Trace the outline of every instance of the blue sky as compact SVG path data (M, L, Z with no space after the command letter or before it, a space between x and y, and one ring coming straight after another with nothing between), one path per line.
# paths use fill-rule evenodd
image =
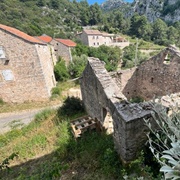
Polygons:
M97 2L99 4L103 3L103 2L107 0L87 0L89 4L93 4ZM123 0L127 2L132 2L134 0Z

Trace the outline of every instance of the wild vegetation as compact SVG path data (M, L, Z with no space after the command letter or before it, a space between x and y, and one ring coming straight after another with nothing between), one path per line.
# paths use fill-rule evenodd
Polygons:
M88 132L79 139L75 140L71 132L70 126L69 124L70 120L76 118L85 114L81 105L81 101L76 98L71 98L64 101L64 105L56 111L57 110L45 110L38 114L35 118L29 125L24 127L21 129L12 129L12 131L0 136L0 151L1 153L0 162L4 162L5 158L8 162L8 169L4 165L0 170L1 172L0 179L16 179L20 180L31 179L58 179L60 178L69 180L72 179L105 179L103 180L114 179L161 179L161 175L158 170L157 162L155 162L147 149L142 152L137 160L133 161L127 166L123 166L114 148L113 139L112 135L108 135L104 132ZM68 114L64 111L64 107L71 108L72 113ZM10 158L14 152L16 156ZM78 109L74 107L80 107ZM74 108L72 109L72 104Z
M165 179L180 179L180 115L178 110L178 106L177 108L173 108L173 112L169 117L167 114L167 110L164 108L159 104L154 104L153 107L154 113L152 114L154 118L154 119L159 127L157 131L154 131L151 126L151 125L147 120L146 122L148 126L151 131L151 134L148 134L150 148L154 156L157 160L161 166L160 171L164 173Z
M136 13L132 16L126 17L120 9L117 9L106 12L103 12L99 5L96 3L92 5L89 5L86 0L80 1L72 0L74 1L66 0L40 0L36 1L32 0L14 0L12 3L12 0L2 0L0 3L1 10L0 13L0 23L14 27L19 29L31 35L35 36L45 34L49 35L53 37L70 38L75 38L76 32L82 30L82 26L90 26L94 25L101 30L112 33L120 33L127 34L134 37L141 38L147 41L152 41L158 44L163 45L175 44L180 47L180 22L176 22L173 24L167 24L163 21L161 19L157 19L154 23L150 23L144 15L141 16ZM165 13L177 8L179 4L179 0L177 3L170 6L165 4L163 12Z

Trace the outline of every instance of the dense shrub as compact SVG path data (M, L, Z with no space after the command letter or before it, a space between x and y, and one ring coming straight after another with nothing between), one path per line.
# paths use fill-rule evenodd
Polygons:
M75 97L68 97L64 102L62 106L58 109L58 115L61 116L73 116L74 114L83 113L85 111L84 108L82 101L79 98Z
M56 80L59 81L64 81L68 79L69 77L69 76L65 63L65 61L60 59L57 63L54 68L54 72Z
M69 73L72 78L75 78L80 77L83 71L84 70L87 63L87 56L83 54L84 55L78 56L73 56L73 62L70 63L68 67Z

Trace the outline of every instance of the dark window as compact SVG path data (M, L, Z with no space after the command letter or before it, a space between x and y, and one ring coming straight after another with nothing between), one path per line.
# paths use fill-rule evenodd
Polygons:
M152 76L151 81L152 84L154 80L154 79Z

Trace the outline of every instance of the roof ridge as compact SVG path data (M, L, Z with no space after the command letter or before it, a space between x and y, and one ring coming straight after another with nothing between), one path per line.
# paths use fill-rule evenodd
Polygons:
M15 28L1 24L0 25L0 29L1 29L20 38L31 43L36 43L34 44L38 43L36 44L41 44L45 45L46 44L42 42L37 39L36 38L29 35Z

